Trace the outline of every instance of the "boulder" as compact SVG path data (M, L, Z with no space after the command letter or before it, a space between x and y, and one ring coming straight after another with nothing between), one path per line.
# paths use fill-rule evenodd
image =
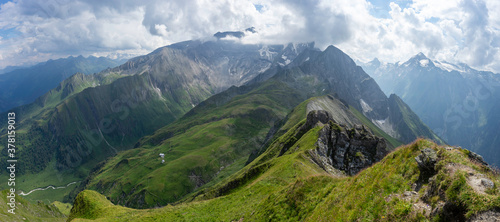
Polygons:
M435 171L434 167L437 162L438 157L436 151L430 148L423 148L425 149L421 150L421 154L415 158L419 168L422 173L426 173L433 174Z
M485 178L481 178L481 186L482 184L485 188L489 189L494 188L494 183L490 180Z
M487 211L479 213L478 214L473 216L466 221L470 222L485 222L496 221L500 221L500 212L494 210L491 210Z
M486 166L488 166L488 163L485 161L484 160L482 156L478 154L471 151L469 151L469 155L468 155L470 159L475 160L475 161L480 163Z
M308 113L306 122L304 126L303 127L308 130L313 128L319 123L325 124L329 122L331 120L333 120L329 113L327 111L323 110L314 110Z

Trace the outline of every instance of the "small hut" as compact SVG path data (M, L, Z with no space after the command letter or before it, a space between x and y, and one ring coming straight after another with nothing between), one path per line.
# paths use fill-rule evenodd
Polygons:
M165 162L164 158L165 154L164 153L160 153L159 155L162 159L162 161L160 162L164 163Z

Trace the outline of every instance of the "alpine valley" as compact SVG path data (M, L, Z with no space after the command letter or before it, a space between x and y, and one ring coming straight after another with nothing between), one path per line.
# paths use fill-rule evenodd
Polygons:
M415 106L409 106L397 94L386 95L372 78L346 54L334 46L321 50L314 47L314 43L292 43L283 45L242 44L239 40L246 32L219 32L210 40L191 40L162 47L146 55L133 58L121 65L89 75L76 73L33 102L11 109L17 117L16 154L19 158L17 179L27 206L39 210L44 217L60 220L65 211L68 221L378 221L467 220L476 221L500 216L500 175L477 154L464 148L446 145L451 134L435 134L428 119L421 120L412 110ZM2 141L7 137L6 113L2 113L0 129ZM5 147L1 147L1 165L5 170L7 152ZM493 123L495 115L486 111L484 118ZM484 109L493 110L498 104L490 104ZM0 178L8 178L7 171L2 171ZM481 153L474 143L469 148ZM480 74L486 78L497 78L493 75ZM475 136L491 136L486 132ZM448 91L456 83L449 83ZM61 189L44 189L50 186ZM491 93L491 99L499 98ZM430 108L421 108L430 113Z

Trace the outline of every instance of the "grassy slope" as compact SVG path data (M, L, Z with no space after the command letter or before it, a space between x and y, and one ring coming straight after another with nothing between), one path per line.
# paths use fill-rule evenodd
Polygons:
M284 145L288 143L302 122L275 141L267 151L237 173L211 188L199 193L194 200L173 206L147 210L135 210L113 205L101 195L93 191L84 191L78 195L70 218L98 219L96 221L180 221L229 221L236 220L267 221L271 220L340 221L366 220L371 221L411 221L428 220L424 216L424 212L418 212L412 206L414 201L401 198L396 195L412 189L411 185L418 180L420 172L414 159L425 146L436 150L440 159L436 165L437 175L434 184L438 185L438 190L427 204L434 206L442 200L461 204L465 207L467 216L489 209L500 206L500 196L498 190L500 178L484 168L470 161L467 157L467 151L459 149L448 150L426 140L419 140L409 145L401 147L388 155L380 162L351 177L328 175L310 160L306 150L313 149L318 136L319 127L310 130L290 147L297 147L288 151L282 156L277 155ZM488 194L478 194L463 180L467 175L460 170L451 175L445 166L450 163L460 164L480 172L495 183L495 189L487 191ZM430 188L425 182L418 195L421 196ZM88 202L93 204L91 208L78 204L82 202ZM72 221L86 221L76 219Z
M122 77L114 72L103 76L86 76L82 74L77 74L66 80L58 87L40 98L34 103L16 109L17 124L16 135L17 156L24 161L19 164L18 169L20 173L18 177L24 182L20 184L20 189L27 191L40 187L45 187L49 185L62 186L71 182L83 180L92 168L105 157L113 154L109 147L108 142L119 149L130 148L143 135L148 134L179 117L190 109L192 104L179 104L167 93L164 98L159 98L154 90L150 89L148 75ZM114 121L110 124L113 130L108 133L104 132L105 141L101 139L90 150L90 155L76 153L77 158L69 162L77 166L60 166L68 161L68 156L75 156L75 150L65 150L65 146L75 147L78 142L85 142L86 138L81 135L82 129L94 130L100 121L107 118ZM25 197L30 200L41 200L47 203L57 200L61 201L70 191L50 190L38 191ZM118 111L113 109L113 102L118 102ZM138 92L142 93L144 100L136 97ZM177 100L188 101L183 97L178 95ZM83 150L88 149L88 143L84 143ZM2 171L0 178L6 178ZM99 81L110 85L103 84L99 86ZM125 133L119 135L118 131ZM126 137L122 135L135 135ZM126 96L136 96L131 98Z
M114 202L142 208L156 206L162 206L176 201L209 181L213 184L224 177L240 169L248 156L255 148L260 146L274 122L283 118L291 108L288 104L292 104L298 100L291 89L285 85L268 82L245 94L236 96L225 104L207 109L197 109L195 114L189 115L158 131L143 141L141 147L120 153L115 157L109 160L91 179L87 188L100 190ZM165 164L161 163L158 153L165 153Z
M48 167L39 173L35 174L28 174L17 176L16 175L16 179L20 182L16 184L18 190L21 190L26 193L34 189L42 187L44 188L50 185L57 187L64 187L73 182L78 182L78 183L70 185L66 188L62 189L49 189L42 191L35 191L28 195L23 197L23 198L33 202L41 201L46 204L50 204L55 200L63 200L63 197L69 193L82 179L77 176L75 172L60 172L55 169L55 160L48 164ZM6 176L2 176L0 179L7 178Z
M402 141L412 140L415 136L427 138L432 140L440 144L445 144L445 142L429 129L429 127L425 125L415 113L411 110L409 106L404 103L399 97L394 94L391 94L389 100L390 105L394 112L398 113L392 115L397 116L401 119L394 121L400 121L395 124L395 128L402 136Z
M69 216L72 206L71 204L67 203L63 203L58 201L54 201L52 204L56 207L57 207L59 211L63 214L67 216Z
M10 209L7 204L7 199L8 191L6 190L2 190L0 196L0 221L36 221L43 222L54 221L54 222L58 221L62 222L67 220L67 216L60 212L56 206L43 204L44 203L31 203L22 197L16 196L16 204L15 215L8 213L8 209Z
M288 104L292 90L284 85L271 82L263 85L243 95L236 96L226 104L219 107L204 107L196 109L185 117L145 138L141 142L141 147L121 153L107 162L105 166L92 176L87 188L101 191L115 203L142 208L156 206L163 206L169 203L177 201L198 188L202 189L213 185L222 179L242 168L244 162L250 151L261 144L273 121L282 118L287 111L283 104ZM307 103L316 99L311 98L295 107L286 118L287 120L276 135L281 135L289 130L293 126L305 119ZM165 164L161 164L158 153L166 153ZM372 124L371 126L375 132L381 131Z

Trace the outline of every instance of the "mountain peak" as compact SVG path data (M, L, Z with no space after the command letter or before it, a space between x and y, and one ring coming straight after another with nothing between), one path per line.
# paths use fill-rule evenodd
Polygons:
M419 60L424 59L428 59L428 58L424 53L420 52L418 54L412 57L412 59L417 59Z
M434 64L432 60L427 57L424 53L420 52L418 54L410 58L407 62L403 63L403 65L408 66L411 64L417 65L418 66L425 67L434 66Z
M228 37L235 37L239 39L245 36L244 32L238 31L227 31L225 32L218 32L214 34L214 38L215 37L218 39L220 39Z
M332 55L341 54L346 54L343 51L336 47L332 45L329 45L324 51L324 53L329 54L334 54Z
M228 37L235 37L239 39L240 39L245 36L245 32L250 33L257 33L255 27L252 27L248 28L243 31L230 31L218 32L213 35L215 37L218 39L220 39Z
M375 58L369 62L368 63L375 66L380 66L381 64L380 60L377 58Z
M331 45L329 45L325 50L325 52L328 51L338 50L337 49L335 46Z

